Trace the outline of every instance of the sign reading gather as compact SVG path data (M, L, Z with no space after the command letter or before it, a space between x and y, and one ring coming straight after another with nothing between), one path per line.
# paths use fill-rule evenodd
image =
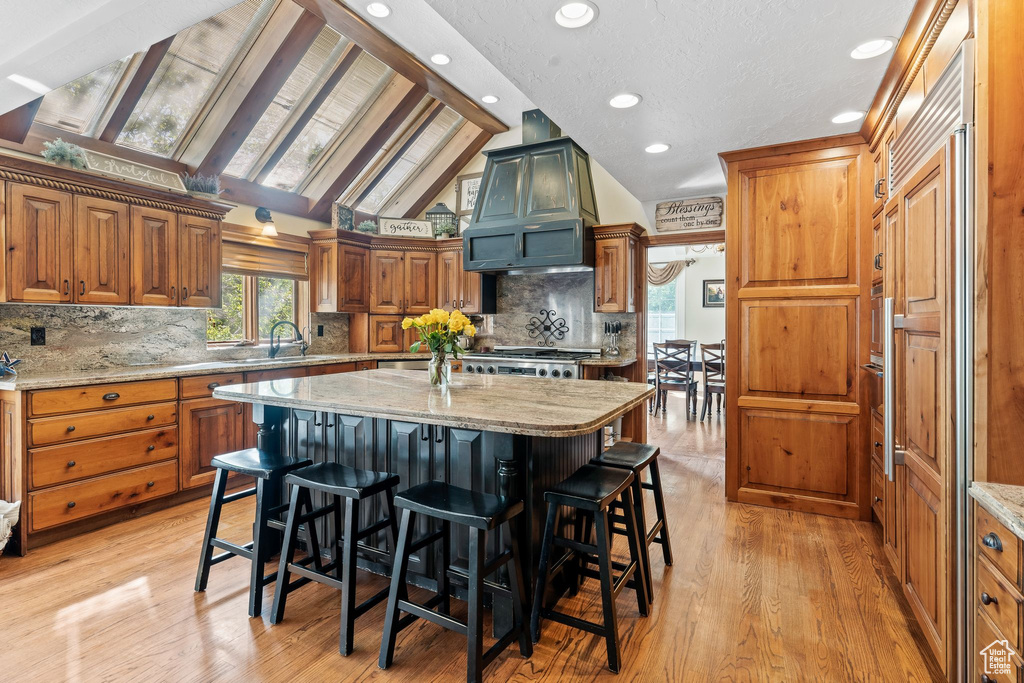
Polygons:
M723 200L720 196L703 198L662 202L657 204L655 215L656 229L658 233L668 233L698 231L718 229L722 228L723 206Z
M396 237L434 238L432 223L428 220L406 219L387 218L381 217L378 222L378 234Z

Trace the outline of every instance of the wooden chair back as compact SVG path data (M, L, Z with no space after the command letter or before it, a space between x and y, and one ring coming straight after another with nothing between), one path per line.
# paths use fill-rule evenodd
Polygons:
M693 382L693 370L692 363L695 353L696 341L680 339L678 340L669 340L660 344L656 343L653 345L654 349L656 369L659 383L672 384L688 384Z
M725 380L725 370L724 343L716 343L712 344L700 344L703 378L706 387L710 383L719 383L724 384Z

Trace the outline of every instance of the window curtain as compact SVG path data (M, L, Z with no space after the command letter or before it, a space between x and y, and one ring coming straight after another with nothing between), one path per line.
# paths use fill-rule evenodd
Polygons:
M281 235L276 238L261 237L258 229L248 228L244 226L225 225L222 232L223 236L222 262L224 272L246 275L290 278L300 281L308 281L308 240Z
M686 259L669 262L662 266L647 265L647 279L650 284L656 286L664 285L674 281L688 265L692 265L695 261L692 259Z

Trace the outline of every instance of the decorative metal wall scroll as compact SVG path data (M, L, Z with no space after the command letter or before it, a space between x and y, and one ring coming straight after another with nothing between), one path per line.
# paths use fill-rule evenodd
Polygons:
M555 340L564 340L569 328L564 318L556 318L556 310L541 309L539 316L532 316L526 328L531 339L538 339L538 346L553 347Z

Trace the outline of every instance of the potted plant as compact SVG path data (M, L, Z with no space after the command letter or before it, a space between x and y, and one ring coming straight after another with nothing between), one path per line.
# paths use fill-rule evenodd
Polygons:
M452 238L456 236L457 228L454 223L443 223L435 227L435 237L438 239Z
M403 330L413 327L419 332L420 340L411 345L410 351L414 353L419 351L422 344L426 343L431 353L431 359L428 365L428 372L431 385L438 386L447 384L450 380L450 364L447 358L449 353L456 359L467 351L457 344L457 338L461 335L468 337L475 337L476 329L461 311L455 310L450 313L442 309L433 309L430 313L414 318L405 318L402 323Z
M61 167L82 170L87 168L84 150L80 146L64 141L60 137L52 141L44 143L42 155L43 159L50 163Z
M182 180L186 190L190 196L205 199L213 200L217 199L222 192L219 180L219 176L212 174L207 176L201 173L193 175L186 172L182 174Z
M356 226L355 230L362 233L375 234L377 233L377 225L374 221L370 220L364 220Z

